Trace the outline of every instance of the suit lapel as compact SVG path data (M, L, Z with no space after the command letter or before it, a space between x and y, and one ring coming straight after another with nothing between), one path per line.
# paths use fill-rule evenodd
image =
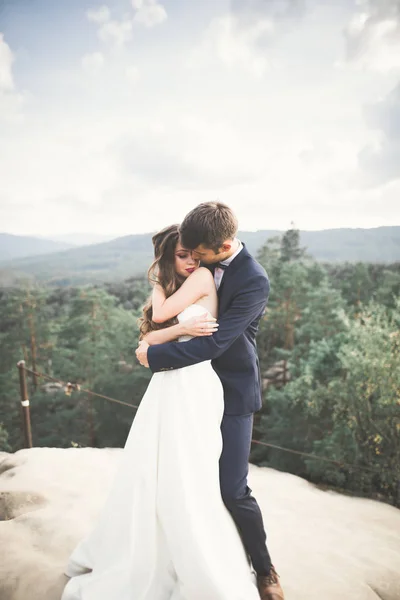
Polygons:
M220 286L218 290L219 306L219 311L223 310L224 299L228 297L228 295L230 284L234 279L236 273L240 268L247 260L251 256L247 250L247 249L243 243L243 248L239 254L235 258L224 272L224 274Z

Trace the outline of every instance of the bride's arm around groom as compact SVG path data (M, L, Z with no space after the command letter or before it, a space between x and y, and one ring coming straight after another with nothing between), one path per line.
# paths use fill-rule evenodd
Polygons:
M232 298L230 305L218 320L219 326L218 331L211 336L207 337L196 338L184 344L174 342L152 345L149 349L145 343L141 347L139 354L143 351L147 355L148 365L154 373L163 370L180 368L219 357L246 331L253 321L257 320L264 311L269 291L269 281L262 269L254 269L253 264L258 265L251 260L253 269L249 269L241 280L238 291Z

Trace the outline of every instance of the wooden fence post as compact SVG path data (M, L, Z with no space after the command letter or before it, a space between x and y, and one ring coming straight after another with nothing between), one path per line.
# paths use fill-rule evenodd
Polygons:
M28 398L26 377L25 362L24 360L20 360L17 365L19 370L20 385L21 403L22 413L25 444L26 448L32 448L32 438L30 416L29 398Z

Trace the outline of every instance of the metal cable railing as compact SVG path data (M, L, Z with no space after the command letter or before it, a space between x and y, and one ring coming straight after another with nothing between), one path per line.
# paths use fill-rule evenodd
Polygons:
M30 416L30 402L27 391L26 373L60 384L64 389L66 394L70 395L74 391L83 392L102 399L132 408L137 409L140 407L84 388L75 383L66 382L43 373L30 369L25 366L25 361L20 361L17 365L19 371L20 379L21 401L25 442L26 447L32 448L32 440ZM260 445L266 447L333 464L338 467L376 473L377 469L381 470L383 466L370 467L357 465L312 454L253 439L251 439L252 444Z

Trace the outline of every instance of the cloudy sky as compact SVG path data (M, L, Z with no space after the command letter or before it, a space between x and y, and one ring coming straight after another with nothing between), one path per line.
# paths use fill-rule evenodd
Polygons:
M0 231L18 234L43 235L84 232L118 235L150 231L179 220L198 202L220 199L236 209L242 229L287 228L293 220L300 229L400 225L400 0L144 0L67 0L0 0Z

